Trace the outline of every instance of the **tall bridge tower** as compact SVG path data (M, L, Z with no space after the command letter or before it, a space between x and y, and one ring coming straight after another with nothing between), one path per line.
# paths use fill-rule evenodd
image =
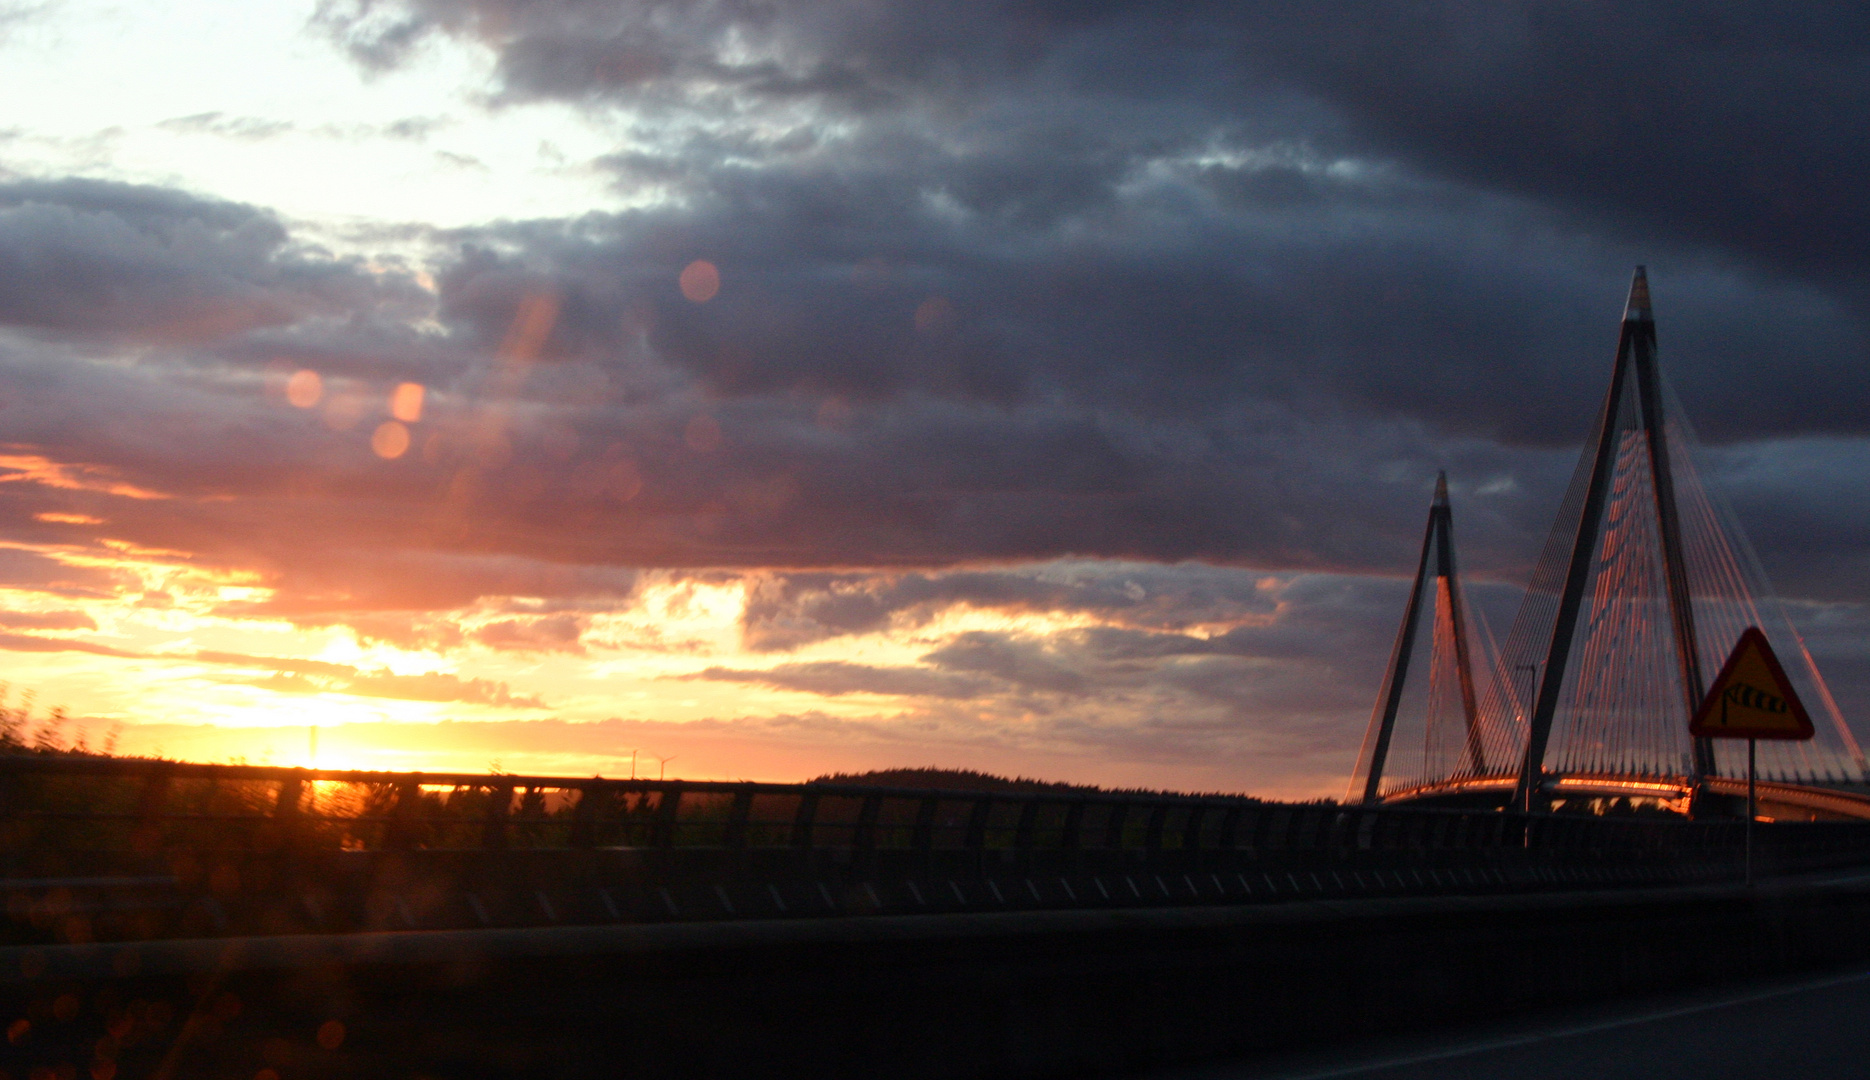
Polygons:
M1746 626L1760 625L1788 658L1802 698L1818 703L1828 720L1815 743L1778 745L1766 750L1765 775L1783 785L1820 788L1870 786L1870 768L1801 638L1771 596L1757 559L1729 507L1702 482L1697 443L1657 364L1656 327L1645 270L1638 266L1625 305L1609 388L1507 639L1500 647L1476 631L1454 570L1452 515L1445 476L1439 479L1416 578L1349 794L1364 803L1418 799L1485 798L1526 810L1567 798L1613 795L1658 799L1685 811L1698 794L1723 788L1745 764L1686 731L1707 683ZM1425 643L1416 630L1432 606L1435 630Z
M1654 530L1641 539L1659 549L1677 685L1686 715L1693 715L1706 691L1700 664L1692 595L1688 584L1656 356L1656 334L1645 270L1641 265L1635 271L1622 325L1610 388L1597 425L1595 445L1587 448L1591 468L1531 716L1528 742L1514 795L1515 804L1529 808L1543 776L1545 756L1577 629L1586 583L1591 579L1593 554L1611 546L1604 537L1605 511L1617 471L1643 470L1629 481L1634 488L1647 481L1649 506L1631 509L1652 511ZM1715 768L1709 740L1696 740L1685 778L1695 785Z

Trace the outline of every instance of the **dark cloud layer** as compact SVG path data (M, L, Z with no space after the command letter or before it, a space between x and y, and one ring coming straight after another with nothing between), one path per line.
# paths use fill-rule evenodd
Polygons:
M294 246L285 227L271 213L249 206L204 199L169 190L98 181L63 179L0 183L0 324L81 332L116 331L164 342L218 341L256 328L285 325L319 315L349 314L368 307L382 295L382 286L352 264Z
M148 434L215 414L213 446L27 423L33 443L59 443L156 491L284 496L290 510L250 500L178 514L154 502L115 523L150 544L246 561L270 551L290 606L420 610L442 604L432 573L383 576L368 568L432 554L627 566L881 566L1087 555L1367 570L1406 564L1423 489L1437 464L1496 496L1473 510L1474 566L1516 573L1530 554L1600 387L1622 276L1638 257L1656 261L1666 349L1701 429L1723 441L1858 431L1864 330L1854 268L1806 227L1781 229L1775 257L1751 247L1749 217L1702 207L1691 230L1671 223L1693 200L1613 201L1614 190L1685 190L1706 169L1742 167L1732 143L1750 130L1811 184L1855 177L1853 133L1818 140L1813 124L1849 104L1851 59L1817 26L1727 10L1710 26L1657 6L1602 23L1543 4L1392 14L1332 7L953 5L526 4L327 5L320 20L369 64L395 64L412 42L444 34L495 48L505 100L567 99L638 116L608 167L621 187L675 196L643 210L436 233L434 308L401 277L296 244L265 210L123 185L40 181L0 191L22 290L0 313L22 327L185 340L166 386L95 386L124 375L23 366L14 379L66 416L138 393ZM1643 107L1570 92L1635 70L1725 72L1803 57L1809 75L1748 111L1734 104L1751 81L1697 97L1672 84ZM416 449L392 466L326 429L344 399L367 434L403 377L432 387ZM329 381L322 416L224 396L287 365L320 369ZM698 257L720 267L720 293L702 304L683 297L676 279ZM336 556L330 583L293 541L310 530ZM478 579L459 595L498 595L519 585ZM1629 184L1582 185L1608 160ZM532 590L571 592L576 573ZM443 332L409 331L426 314Z
M1603 348L1579 317L1615 310L1607 275L1638 259L1670 266L1680 345L1710 405L1704 426L1729 438L1776 430L1860 430L1851 409L1814 396L1761 400L1735 378L1765 355L1858 399L1865 388L1838 360L1862 354L1870 139L1854 121L1866 105L1864 14L1836 7L1789 16L1777 5L1507 3L1496 5L954 3L510 3L500 0L326 6L325 23L367 63L394 64L402 45L439 31L493 46L507 98L612 105L641 115L641 145L612 158L622 184L675 187L694 212L669 222L696 247L719 247L768 289L781 287L767 249L818 283L867 255L899 258L910 287L964 289L983 332L932 365L950 387L1001 396L1031 385L1034 362L1069 363L1076 389L1114 378L1123 361L1180 379L1137 380L1152 391L1304 381L1471 429L1568 441L1592 380L1567 370ZM745 322L717 315L709 333L688 325L665 331L687 363L729 386L749 375L721 358ZM815 349L811 376L873 392L900 378L874 360L906 351L871 332L860 376L835 347ZM759 378L788 381L800 373L769 337L757 347ZM823 324L864 335L839 309L877 309L832 297L818 304ZM1549 395L1565 408L1526 416L1528 404Z
M687 678L714 681L752 683L778 689L791 690L832 697L857 693L949 699L965 699L979 696L991 687L986 681L913 668L891 668L832 661L781 664L771 669L747 670L711 666Z

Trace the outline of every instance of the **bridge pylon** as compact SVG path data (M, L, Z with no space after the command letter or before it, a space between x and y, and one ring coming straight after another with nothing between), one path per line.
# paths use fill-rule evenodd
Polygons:
M1417 644L1418 627L1425 612L1431 614L1434 628L1433 647L1428 657L1432 682L1441 667L1452 665L1463 729L1462 752L1466 773L1477 776L1488 773L1488 757L1482 727L1480 703L1473 672L1467 614L1455 562L1451 505L1445 471L1438 474L1414 581L1366 737L1358 771L1346 800L1374 804L1380 800L1382 783ZM1432 739L1433 731L1425 732L1425 739Z
M1685 712L1692 716L1705 693L1691 592L1684 557L1661 383L1657 365L1655 324L1644 266L1635 269L1623 319L1609 391L1597 422L1589 476L1550 638L1541 670L1528 727L1528 740L1513 798L1516 806L1531 809L1538 799L1544 773L1544 759L1574 645L1581 607L1603 536L1607 504L1617 468L1634 456L1640 469L1645 463L1666 589L1666 603L1677 675ZM1688 779L1692 786L1714 771L1713 751L1707 739L1694 740Z

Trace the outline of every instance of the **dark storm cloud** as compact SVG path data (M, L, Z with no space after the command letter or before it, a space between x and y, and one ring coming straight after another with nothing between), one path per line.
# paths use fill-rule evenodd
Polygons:
M970 699L979 697L994 687L988 680L907 667L882 667L834 661L780 664L770 669L747 670L712 666L697 673L679 678L745 683L828 696L840 696L853 693L912 696L942 699Z
M1073 669L1046 643L1014 635L975 631L958 634L948 643L924 656L925 661L942 670L993 676L1023 688L1072 695L1086 694L1091 684L1082 672Z
M990 607L981 597L1018 597L1001 612L1050 610L1080 616L1096 613L1119 622L1051 629L949 632L912 667L885 667L829 661L783 663L769 669L710 667L680 678L736 682L835 696L859 692L968 702L975 708L1047 715L1114 707L1142 717L1173 717L1187 725L1259 724L1281 717L1339 729L1350 739L1374 689L1405 588L1404 582L1315 575L1266 579L1247 571L1195 566L1132 567L1058 564L986 575L961 572L936 577L921 589L947 578L1001 578L993 589L972 589L973 600L933 601L932 608L953 615L955 605ZM1169 590L1180 580L1190 601L1203 592L1232 594L1236 603L1216 602L1207 613L1236 624L1210 634L1120 624L1126 614L1145 624L1176 606ZM1130 593L1104 593L1106 606L1098 607L1093 586L1073 605L1059 582L1094 577L1101 571L1131 587ZM1164 590L1161 607L1146 611L1139 579ZM868 582L873 595L887 596L904 581L880 576ZM1066 600L1054 608L1030 607L1032 597L1048 595ZM837 580L838 589L856 592L863 582L855 574ZM1190 602L1188 615L1203 614L1198 602ZM1031 587L1023 592L1012 585L1023 577ZM959 588L939 592L968 595Z
M1862 602L1870 599L1870 447L1856 440L1814 439L1734 448L1711 456L1709 482L1729 499L1774 584L1790 595Z
M659 103L672 99L726 113L805 98L854 116L911 111L932 101L986 111L1020 90L1045 89L1043 109L1056 112L1090 98L1124 110L1162 103L1202 124L1221 114L1263 118L1270 101L1312 101L1330 116L1300 133L1344 146L1365 146L1475 185L1591 207L1651 231L1740 251L1783 265L1820 270L1866 268L1861 238L1870 223L1859 197L1870 168L1870 135L1857 120L1870 104L1866 67L1870 14L1851 7L1784 8L1755 0L1721 4L1516 2L1480 5L1453 0L1407 5L1331 2L1066 4L1042 0L869 4L829 2L628 4L596 0L411 0L403 4L325 4L324 23L362 55L393 62L398 43L438 30L474 35L494 45L507 95Z
M1014 612L1054 612L1092 615L1120 626L1176 628L1207 622L1230 622L1274 611L1275 599L1248 574L1197 564L1166 566L1142 563L1070 563L1033 570L957 570L944 573L874 574L775 574L753 579L743 615L743 640L753 649L788 649L827 638L880 631L895 625L915 626L955 606Z
M456 231L437 268L441 333L411 333L386 315L414 316L349 264L299 249L266 212L151 189L68 185L16 194L17 207L99 221L90 246L54 229L54 248L94 271L59 284L64 310L111 327L205 326L224 384L166 378L204 362L178 353L159 377L27 371L35 397L62 386L71 408L32 427L35 443L77 447L156 491L239 496L231 506L135 506L110 526L160 546L270 564L283 611L418 610L519 585L497 574L432 588L450 573L432 551L558 564L872 566L1084 556L1232 560L1281 567L1387 568L1406 563L1432 463L1515 482L1465 521L1474 566L1516 567L1535 545L1564 466L1510 447L1571 444L1599 394L1618 292L1642 236L1581 201L1483 180L1377 137L1320 44L1258 9L677 5L640 18L634 5L386 5L323 17L361 48L469 28L497 45L508 97L571 97L647 110L610 164L623 183L665 187L680 199L638 211ZM1744 250L1676 238L1679 272L1657 275L1667 357L1680 356L1702 428L1721 434L1854 427L1864 365L1831 363L1862 341L1848 293L1746 262ZM749 611L752 640L777 645L838 633L914 601L845 599L780 619ZM366 438L397 378L418 378L436 391L412 452L392 466L370 457ZM229 393L282 361L323 371L331 401L304 414ZM722 291L704 304L683 298L676 277L700 256L721 267ZM1738 382L1748 363L1789 350L1812 378ZM366 404L346 435L320 426L346 394ZM527 573L536 596L588 587L574 574ZM339 282L348 292L297 307L299 279ZM1789 311L1809 334L1733 314ZM1326 9L1327 39L1364 46ZM191 317L203 294L233 315ZM44 325L62 306L21 301ZM108 302L93 303L83 281L109 282Z
M1082 640L1112 663L1182 656L1222 665L1283 646L1240 622L1272 602L1232 581L1205 595L1191 566L1069 582L939 567L1085 557L1387 573L1410 566L1435 465L1453 467L1466 566L1516 580L1538 545L1602 388L1628 264L1654 261L1665 357L1702 429L1726 441L1829 431L1851 446L1870 387L1855 270L1788 228L1784 257L1760 255L1743 225L1708 210L1695 228L1606 186L1541 180L1539 169L1597 160L1564 140L1553 74L1600 45L1609 72L1625 53L1576 18L1522 5L1396 24L1386 11L1284 6L490 3L327 6L321 20L377 66L440 30L494 45L504 81L494 103L559 98L615 112L620 146L600 162L641 209L455 230L401 229L382 244L430 243L437 294L298 243L272 213L161 189L63 181L0 186L0 267L0 316L28 331L0 375L10 437L172 498L129 500L98 490L30 490L20 526L66 544L126 540L260 573L275 595L221 612L351 624L384 640L452 647L470 636L425 614L502 596L629 599L633 567L765 569L744 620L749 645L771 650L923 620L949 606L1084 613L1150 635ZM1747 512L1808 519L1794 560L1805 590L1836 593L1862 523L1858 507L1823 496L1825 477L1781 469L1753 480ZM938 657L952 672L1068 687L1083 658L983 637ZM1669 89L1653 181L1688 182L1726 143L1696 141L1732 95L1695 103ZM1646 31L1633 38L1674 64L1740 65L1817 38L1746 33L1733 8L1717 19L1725 44ZM1796 154L1844 87L1835 48L1765 108L1797 130L1773 144ZM576 619L517 613L478 631L480 644L534 650L583 647ZM1494 97L1528 112L1525 160L1482 171L1451 132L1505 130ZM386 462L368 442L402 378L430 389L407 453ZM678 275L697 258L719 267L720 293L701 303L683 296ZM287 371L321 371L326 397L294 410L279 395ZM1812 161L1841 176L1857 134L1844 133ZM1647 8L1610 26L1668 26L1666 9ZM136 351L98 356L85 345L102 330ZM39 523L43 510L98 519L95 525ZM1346 628L1342 647L1383 647Z
M1870 260L1860 240L1870 229L1870 216L1860 195L1870 177L1870 133L1858 120L1870 106L1870 12L1849 5L1788 10L1770 3L1568 3L1543 1L1485 5L1449 2L1421 7L1351 4L1305 5L1306 21L1255 17L1254 61L1333 103L1375 144L1442 173L1552 201L1585 205L1645 234L1710 245L1778 269L1862 281ZM1263 15L1298 13L1295 5L1256 5Z
M324 23L361 54L391 63L401 43L441 30L493 45L508 99L557 98L622 106L638 119L635 146L610 160L624 183L676 190L691 213L636 216L617 244L637 262L710 254L751 287L702 313L664 308L663 353L727 394L804 386L863 396L911 385L999 400L1055 390L1156 400L1177 410L1230 395L1317 392L1512 441L1570 442L1596 390L1620 277L1634 260L1668 265L1665 341L1711 434L1729 439L1785 431L1860 431L1865 379L1864 211L1855 195L1870 182L1864 47L1860 12L1830 9L1789 16L1773 5L1432 5L888 4L675 4L413 0L406 4L326 5ZM960 313L955 340L918 356L903 316L930 293L947 295ZM897 292L862 298L837 278L878 256L901 270ZM1769 356L1784 388L1757 393L1758 365Z
M201 198L162 188L69 178L0 182L0 325L82 332L129 332L162 342L213 342L253 328L282 325L319 315L351 314L373 306L385 287L354 264L300 248L272 212L249 206Z

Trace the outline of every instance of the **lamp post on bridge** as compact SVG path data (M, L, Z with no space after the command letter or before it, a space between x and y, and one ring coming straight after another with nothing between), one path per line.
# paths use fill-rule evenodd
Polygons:
M1540 663L1527 663L1514 665L1515 674L1523 669L1531 675L1529 682L1524 713L1528 726L1528 737L1520 765L1522 773L1529 767L1529 760L1532 750L1530 735L1530 721L1534 700L1537 693ZM1530 813L1532 809L1532 796L1529 788L1525 800L1520 808L1523 812Z

